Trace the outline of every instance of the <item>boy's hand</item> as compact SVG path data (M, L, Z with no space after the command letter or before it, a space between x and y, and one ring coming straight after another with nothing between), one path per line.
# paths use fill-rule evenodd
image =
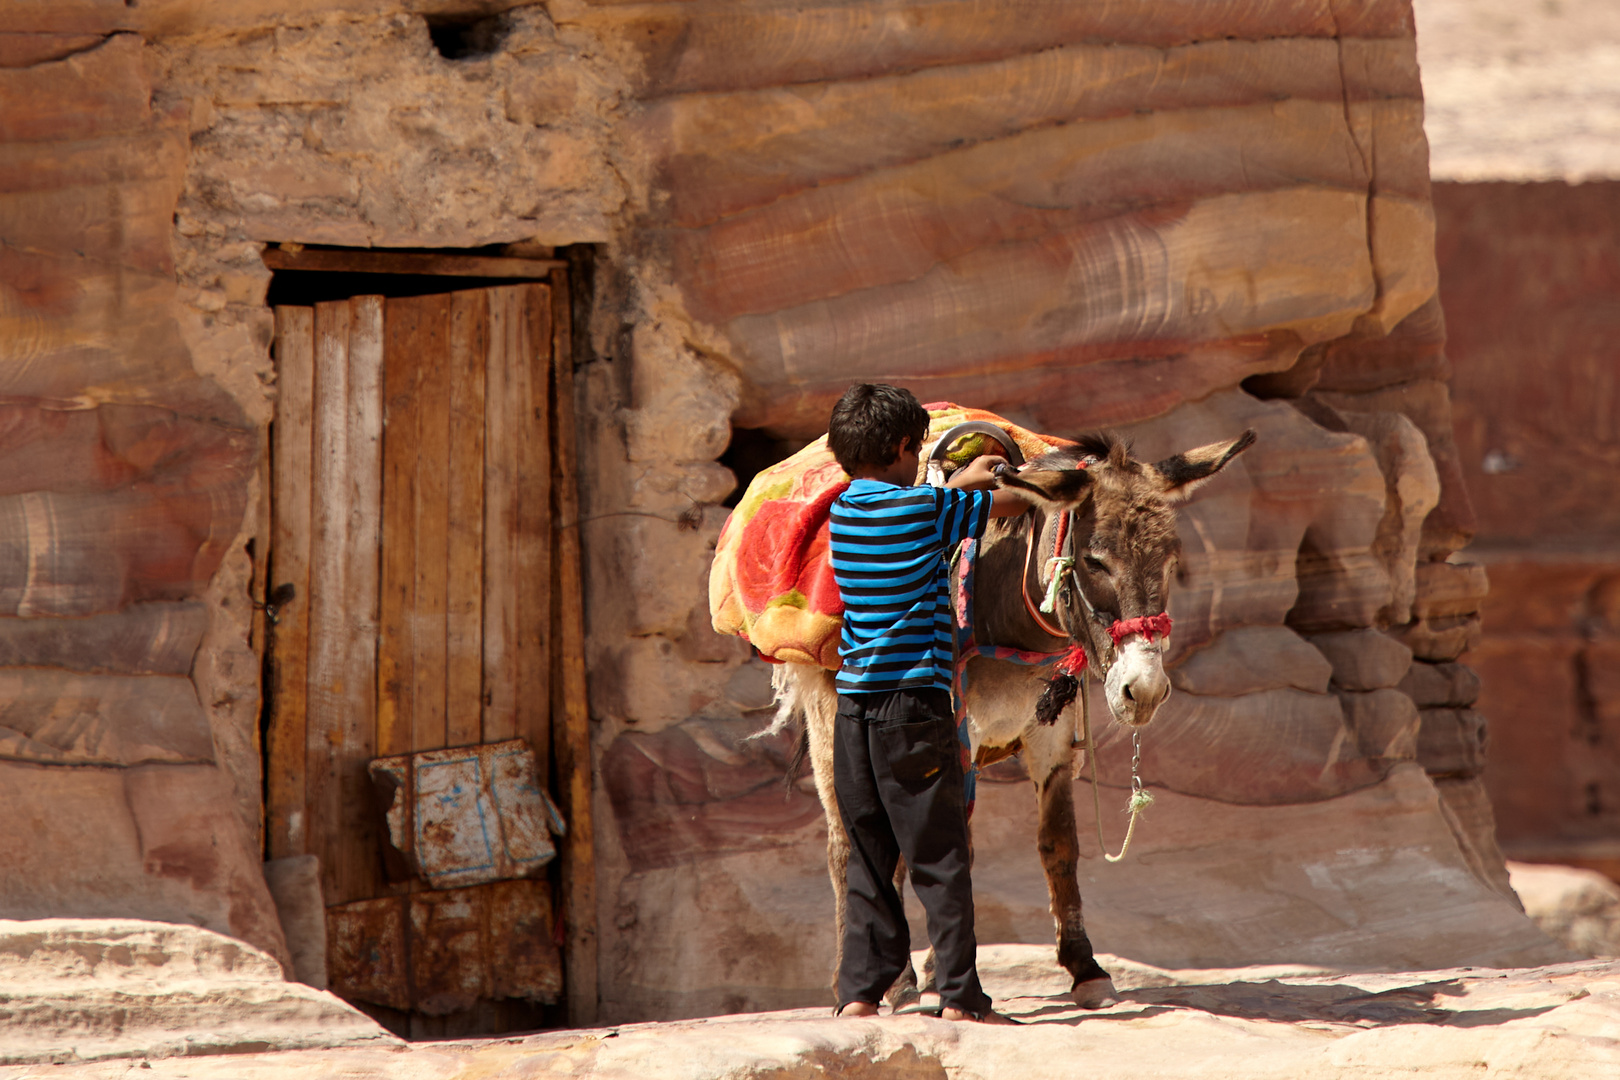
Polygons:
M982 455L953 472L945 486L970 490L990 490L994 492L990 517L1011 517L1024 513L1031 505L1023 494L1008 488L999 488L993 471L1000 467L1012 468L1005 458L997 455Z
M946 487L971 490L991 490L997 487L993 471L996 466L1008 464L1005 457L987 454L975 458L952 473L946 483Z

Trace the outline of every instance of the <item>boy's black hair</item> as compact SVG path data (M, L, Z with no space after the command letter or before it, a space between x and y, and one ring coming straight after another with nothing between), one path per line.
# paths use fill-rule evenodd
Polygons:
M885 384L858 384L851 387L833 408L829 423L828 444L840 466L851 475L861 466L885 467L897 461L896 448L902 439L910 439L912 450L919 450L928 433L930 417L910 391Z

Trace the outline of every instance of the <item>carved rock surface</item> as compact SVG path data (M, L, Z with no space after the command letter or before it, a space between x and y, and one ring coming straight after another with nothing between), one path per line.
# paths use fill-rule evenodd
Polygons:
M1327 799L1380 781L1388 763L1369 761L1361 752L1337 696L1283 688L1231 697L1202 697L1186 693L1172 694L1142 737L1142 776L1179 793L1241 805L1278 805ZM1103 784L1130 784L1131 736L1118 724L1094 719L1099 775ZM1093 687L1092 717L1108 716L1099 688Z
M1307 640L1332 663L1332 682L1343 690L1366 691L1395 686L1404 678L1412 662L1411 650L1400 643L1374 630L1368 629L1311 635Z
M1393 5L1359 4L1333 12L1339 40L1321 37L1320 8L1235 8L1209 38L1190 9L1167 21L1130 5L1089 12L1052 4L967 8L914 0L894 12L910 29L873 36L856 9L833 5L806 21L775 8L714 20L674 5L593 9L580 23L606 35L633 27L644 62L634 93L650 100L639 131L653 158L652 185L668 205L670 262L688 311L730 341L745 383L740 424L807 436L823 431L826 409L852 378L877 376L911 385L923 399L965 400L1057 432L1145 419L1259 372L1288 368L1303 346L1344 336L1362 316L1388 330L1432 296L1431 226L1414 55ZM819 85L813 101L796 92L806 79Z
M1417 565L1415 574L1416 596L1413 610L1416 617L1432 621L1477 613L1490 588L1485 568L1478 563L1422 562Z
M1479 712L1469 709L1429 708L1420 711L1422 721L1418 738L1418 761L1430 772L1437 775L1469 777L1478 775L1484 769L1487 738L1486 718Z
M1421 720L1418 709L1406 695L1391 689L1376 689L1362 692L1340 691L1335 694L1343 708L1347 726L1354 732L1357 747L1362 755L1370 759L1397 760L1415 758L1417 751L1417 741Z
M1419 588L1414 567L1422 550L1421 539L1425 521L1441 499L1440 480L1423 434L1412 421L1395 412L1368 413L1342 412L1348 428L1366 438L1386 478L1386 509L1373 547L1392 581L1390 605L1378 614L1381 622L1404 623L1410 620Z
M290 970L283 933L265 885L258 854L236 818L227 777L213 765L146 765L132 768L64 767L0 761L0 814L17 826L0 836L0 862L10 870L0 881L0 908L13 918L133 918L192 924L242 939L266 952Z
M1415 659L1435 663L1454 661L1470 650L1479 642L1482 632L1481 618L1477 613L1436 617L1432 619L1417 618L1407 625L1390 627L1386 633L1411 649Z
M182 676L135 676L85 675L48 669L0 668L0 758L57 765L140 765L160 762L212 764L215 754L209 723L190 680Z
M6 45L0 48L0 236L0 472L0 678L6 702L0 722L0 799L19 826L6 842L2 911L9 915L118 915L194 923L242 937L284 959L282 935L259 869L257 762L244 754L247 776L226 775L215 752L253 743L252 722L216 733L212 711L242 700L256 716L256 685L198 690L189 676L212 615L243 620L240 634L217 634L220 651L245 650L250 609L244 586L215 605L203 602L230 554L241 560L250 489L258 474L261 437L243 404L263 410L267 380L230 372L225 358L193 346L227 337L262 356L269 339L217 325L218 305L177 281L184 268L175 255L177 205L186 184L189 144L185 110L164 96L161 76L127 4L0 5ZM215 277L206 290L223 301L227 285ZM191 297L213 310L187 309ZM211 654L199 668L221 667Z
M9 667L50 667L84 671L129 674L188 675L208 621L207 608L196 602L136 604L115 614L69 619L45 618L0 618L0 664Z
M1175 689L1194 695L1231 696L1287 687L1319 694L1326 693L1333 671L1330 661L1295 632L1284 627L1242 626L1223 631L1211 644L1189 655L1169 671Z
M1453 662L1417 662L1410 665L1397 687L1411 698L1419 708L1442 706L1462 707L1471 706L1478 700L1480 692L1480 679L1472 667Z
M6 1011L5 1038L0 1046L0 1066L50 1062L51 1069L77 1062L138 1058L151 1059L342 1046L393 1046L398 1042L367 1017L330 994L283 979L280 965L270 956L239 941L199 927L125 919L50 919L30 921L0 920L0 1007Z
M1511 887L1504 857L1496 838L1496 816L1484 783L1480 777L1442 776L1432 778L1440 798L1440 809L1452 831L1460 852L1477 878L1486 886L1522 910L1522 905Z

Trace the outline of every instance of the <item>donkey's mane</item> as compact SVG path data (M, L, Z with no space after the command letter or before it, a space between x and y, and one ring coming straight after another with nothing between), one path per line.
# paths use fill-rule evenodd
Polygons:
M1090 489L1097 508L1116 516L1132 510L1135 522L1127 528L1136 535L1144 526L1149 534L1173 534L1173 517L1162 514L1167 506L1148 481L1148 468L1132 458L1130 444L1116 432L1084 433L1070 446L1053 449L1030 460L1028 469L1035 472L1061 472L1084 469L1090 473ZM992 535L1025 536L1031 527L1031 516L1026 514L992 520L990 530Z
M1080 435L1073 446L1054 449L1031 460L1031 469L1045 471L1073 470L1097 463L1105 463L1116 469L1125 470L1130 462L1131 447L1122 437L1112 432L1094 432Z

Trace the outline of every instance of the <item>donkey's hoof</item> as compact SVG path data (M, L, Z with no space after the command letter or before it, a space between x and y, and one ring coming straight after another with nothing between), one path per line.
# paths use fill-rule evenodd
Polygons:
M1120 1003L1111 977L1105 976L1076 984L1071 992L1071 998L1079 1007L1087 1009L1104 1009Z
M922 992L914 985L892 988L886 996L893 1012L899 1012L917 1004L921 1000Z

